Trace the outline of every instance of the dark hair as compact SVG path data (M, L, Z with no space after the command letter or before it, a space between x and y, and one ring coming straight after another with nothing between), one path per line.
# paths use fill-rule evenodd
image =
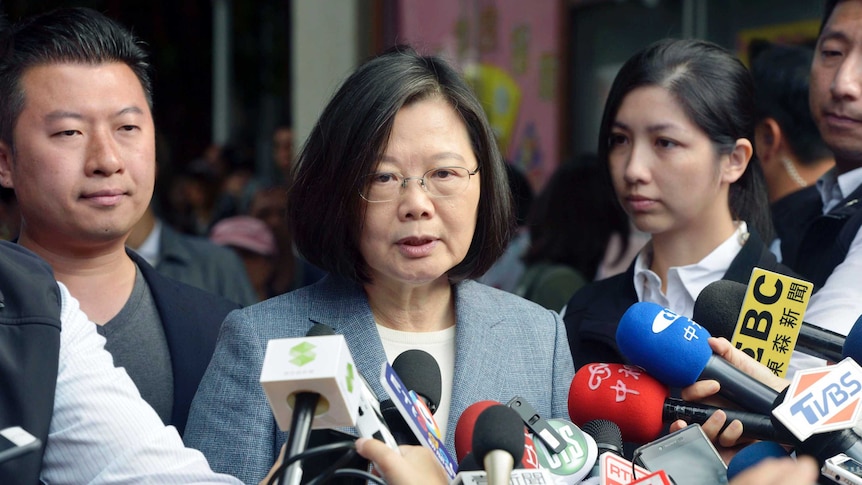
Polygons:
M838 3L844 0L825 0L824 3L823 15L821 21L819 33L818 35L822 34L822 32L826 24L829 20L832 14Z
M694 39L666 39L651 44L634 55L624 64L614 80L607 99L600 128L598 150L599 161L607 167L611 127L625 96L636 88L648 86L664 87L680 105L691 121L708 136L719 154L729 154L739 138L754 140L754 90L750 74L743 64L725 49L711 42ZM733 217L744 220L768 242L772 239L773 232L768 204L766 187L761 166L753 154L746 170L739 179L729 187L729 207Z
M148 103L152 109L152 89L146 53L137 39L126 29L115 21L96 11L88 8L63 8L22 20L3 33L0 39L0 139L11 146L14 127L24 106L25 94L20 84L21 78L27 69L37 66L60 63L97 64L111 62L123 62L135 73L141 84Z
M783 45L772 44L762 49L753 58L751 72L755 88L755 104L757 120L772 118L778 123L790 148L802 164L813 164L832 155L824 142L811 114L808 100L809 80L813 49L801 46Z
M288 223L298 251L312 264L328 272L362 282L370 282L370 271L358 248L366 206L358 192L358 181L374 170L388 141L396 113L405 105L432 98L439 98L448 102L463 120L479 165L481 188L476 231L465 259L447 272L451 281L477 277L484 273L503 252L509 240L513 225L512 202L504 164L486 116L473 92L456 71L440 58L420 55L410 47L398 46L362 65L348 77L325 108L302 148L293 169L293 179L288 198Z
M554 172L548 183L536 198L528 220L530 232L530 247L522 259L528 264L547 262L567 265L579 271L586 280L594 279L607 249L610 238L615 233L620 235L624 246L618 256L622 257L627 247L630 227L628 218L613 195L613 190L604 172L595 161L595 155L582 155L578 161L561 164Z

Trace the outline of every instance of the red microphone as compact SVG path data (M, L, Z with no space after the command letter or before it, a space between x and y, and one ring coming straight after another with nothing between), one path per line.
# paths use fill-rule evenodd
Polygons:
M661 435L665 424L681 418L690 424L694 423L703 424L719 408L672 398L667 387L638 367L620 364L593 363L586 365L577 371L570 388L568 404L570 419L581 427L587 422L596 419L605 419L618 424L625 442L644 443L652 441ZM743 425L743 436L764 440L793 443L789 435L776 431L769 416L749 412L723 409L729 422L737 418Z
M642 443L651 441L660 435L663 429L662 406L654 406L655 402L662 403L669 394L668 387L649 376L640 367L611 363L594 363L585 365L577 371L570 387L568 400L569 416L576 425L582 426L589 421L596 419L604 419L614 422L619 426L624 441Z
M455 445L456 458L460 464L470 451L471 453L474 428L479 415L487 408L494 405L499 405L502 403L491 400L486 400L474 403L466 408L459 418L456 426L454 439Z

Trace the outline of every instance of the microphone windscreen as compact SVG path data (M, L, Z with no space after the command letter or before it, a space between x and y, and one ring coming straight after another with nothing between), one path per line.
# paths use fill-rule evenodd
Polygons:
M624 314L619 323L616 334L617 344L622 354L633 364L641 367L658 380L672 387L685 387L697 381L713 353L707 341L710 335L704 328L686 317L677 314L652 302L639 302L632 305Z
M479 463L483 463L487 454L495 450L502 450L512 455L515 464L521 463L524 452L525 441L524 430L524 424L517 412L506 406L500 404L489 407L480 413L476 421L472 441L472 450L475 460Z
M397 356L393 362L392 367L407 389L411 390L427 399L427 404L431 412L435 412L440 402L442 391L442 380L439 365L432 355L419 349L410 349Z
M333 329L327 325L318 323L315 323L307 332L305 337L327 336L332 335L336 335Z
M862 315L860 315L846 337L842 351L843 358L850 357L857 363L862 364Z
M623 454L623 441L620 427L615 422L605 419L594 419L585 423L581 426L581 430L593 437L599 449L599 454L604 452L611 451L620 456Z
M501 403L491 400L486 400L474 403L467 407L460 416L456 425L454 440L455 444L456 459L460 462L471 452L474 431L477 419L482 412L488 408L495 405L500 405Z
M380 410L386 424L395 439L399 445L420 445L419 439L416 436L397 407L391 399L380 402Z
M727 477L728 481L732 480L738 474L765 459L771 457L775 458L788 457L788 452L779 444L772 441L760 441L751 444L741 449L731 460L728 465L727 472Z
M483 466L476 462L475 458L473 453L467 453L463 459L459 461L458 472L473 471L483 471Z
M581 426L592 420L605 419L614 422L619 428L625 441L643 443L651 441L660 435L663 429L662 414L664 401L669 395L669 390L665 385L648 375L641 368L615 363L595 363L585 365L577 371L570 387L568 402L569 416L576 425Z
M717 280L707 285L696 298L693 310L692 319L708 330L712 336L723 337L731 340L735 332L740 310L744 302L747 286L739 282L728 280Z

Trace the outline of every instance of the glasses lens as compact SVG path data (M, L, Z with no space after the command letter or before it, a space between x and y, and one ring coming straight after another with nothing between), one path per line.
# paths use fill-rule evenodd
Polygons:
M465 190L469 183L470 175L469 171L462 167L441 167L427 171L424 176L426 187L430 194L437 197L446 197L460 194Z
M401 180L398 174L387 172L377 172L367 176L360 193L366 200L373 202L393 200L398 197L401 185Z

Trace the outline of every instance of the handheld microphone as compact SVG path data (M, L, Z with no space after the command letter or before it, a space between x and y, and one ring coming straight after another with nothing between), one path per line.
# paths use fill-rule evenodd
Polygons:
M408 390L397 374L387 362L383 362L380 375L380 382L392 401L420 444L430 449L438 460L450 479L454 479L457 471L457 463L445 445L433 417L424 404L416 396L415 392Z
M862 368L851 359L845 359L835 365L799 371L790 386L777 395L772 416L774 426L781 431L791 432L798 441L794 442L797 452L811 455L818 459L821 465L828 459L842 453L862 463L862 438L859 433L858 420L862 394Z
M487 475L489 485L509 485L512 472L515 464L521 461L524 451L524 437L523 424L517 413L508 407L501 405L493 405L481 412L477 418L472 440L472 451L476 461L483 464Z
M664 424L680 419L690 423L702 424L719 408L698 403L692 403L670 397L669 388L638 368L620 364L593 363L585 365L576 373L571 385L569 395L569 413L574 422L582 425L591 420L602 419L614 422L620 429L626 441L641 443L653 441L664 432ZM727 423L737 419L743 424L744 436L754 438L793 442L792 437L780 434L773 426L770 416L741 411L721 409L727 414Z
M343 335L332 335L332 329L325 325L316 324L308 331L305 337L270 340L267 345L260 380L277 423L282 431L290 430L286 444L286 456L291 457L303 452L307 446L312 429L355 426L362 394L356 381L357 372L350 352ZM303 473L298 460L287 468L285 484L298 484Z
M391 366L408 390L413 391L426 408L429 414L433 414L436 410L442 395L442 381L439 366L435 359L429 353L416 349L411 349L397 356ZM390 398L380 403L381 412L394 438L399 444L414 445L420 445L419 441L395 404Z
M422 350L412 349L399 354L392 363L392 367L407 388L415 392L424 403L432 414L436 412L442 393L442 380L439 365L432 355Z
M759 463L766 458L781 458L789 456L789 453L778 443L771 441L758 441L743 448L732 458L728 464L727 471L727 478L729 482L738 474Z
M582 426L582 431L591 436L596 443L599 457L605 453L611 453L623 458L623 441L620 427L612 421L605 419L594 419L586 422ZM587 478L591 478L600 477L601 462L597 458Z
M457 422L454 437L456 458L460 464L472 451L474 432L479 415L491 406L501 405L501 403L491 400L485 400L476 402L468 406L462 413Z
M860 315L849 332L844 343L842 351L842 358L850 357L856 362L862 365L862 315Z
M727 280L717 280L707 285L700 293L695 301L693 313L693 320L699 323L713 335L724 337L731 340L736 328L738 317L744 301L747 289L746 285L738 282ZM842 350L846 338L840 334L803 321L796 343L795 348L803 352L832 362L836 362L842 359Z
M714 355L707 341L711 335L703 327L689 319L651 302L639 302L632 305L621 318L616 335L617 344L624 356L632 363L643 368L660 381L672 387L685 387L699 380L711 379L720 382L719 394L748 410L761 414L770 414L777 392L736 368L719 356Z

